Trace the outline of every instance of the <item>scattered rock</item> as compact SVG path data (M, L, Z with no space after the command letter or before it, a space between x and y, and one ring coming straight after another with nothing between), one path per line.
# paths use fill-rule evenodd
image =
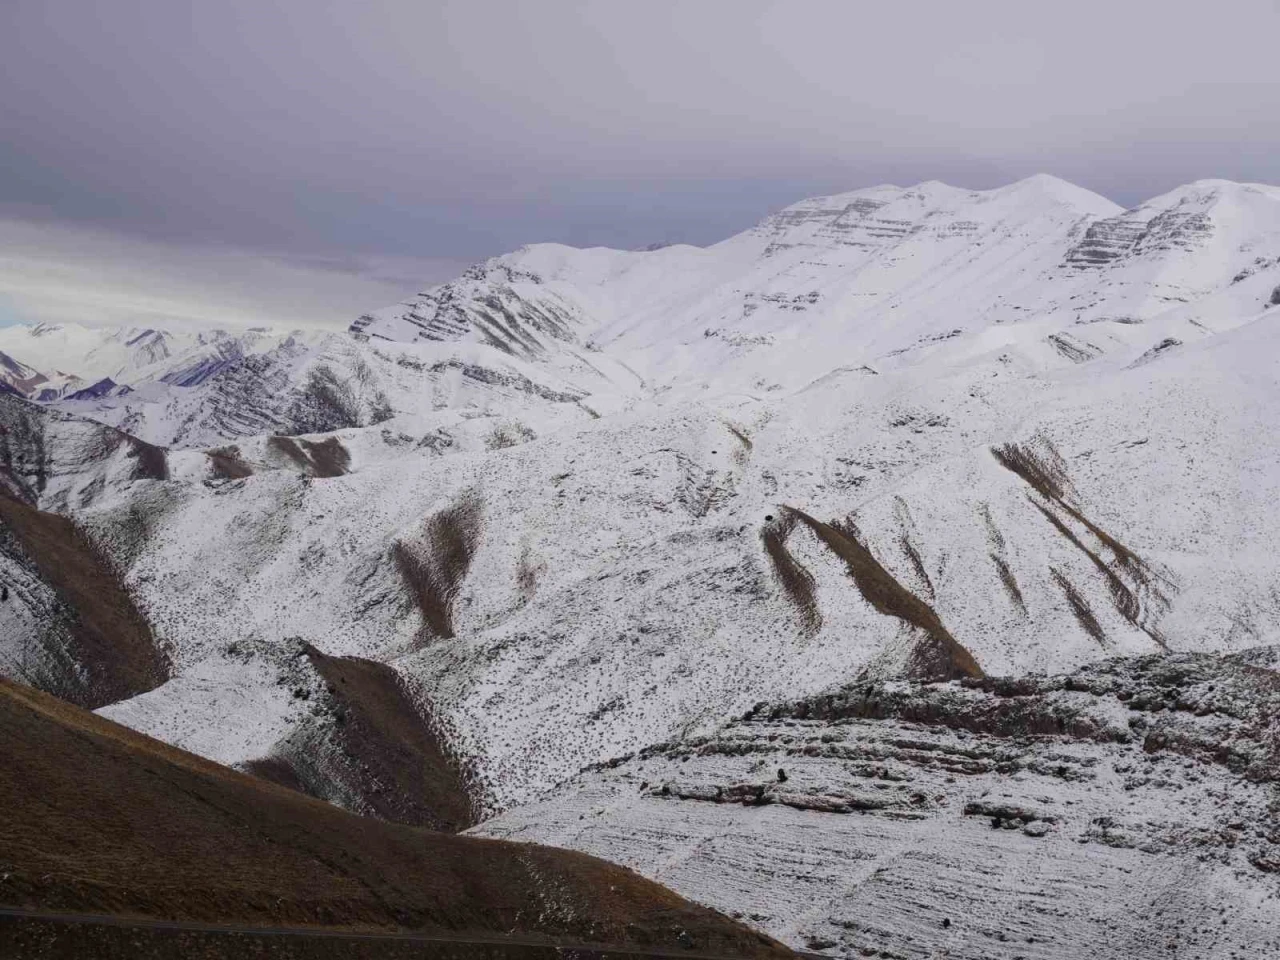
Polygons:
M1259 870L1269 873L1280 873L1280 848L1272 847L1260 851L1250 856L1250 863Z

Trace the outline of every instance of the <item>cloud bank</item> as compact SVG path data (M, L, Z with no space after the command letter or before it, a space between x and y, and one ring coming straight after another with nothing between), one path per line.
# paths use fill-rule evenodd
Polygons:
M384 256L321 257L266 254L224 246L183 246L83 227L0 219L0 325L15 322L74 322L88 325L197 326L345 327L357 314L375 306L393 303L429 284L451 278L466 265L461 261Z
M8 0L0 8L0 215L101 230L136 239L284 256L278 269L240 263L218 309L258 311L281 306L271 297L252 307L243 299L249 285L283 280L293 299L337 281L303 262L357 260L347 291L381 276L380 258L475 260L538 240L635 248L659 241L713 242L802 197L881 183L936 179L981 189L1047 171L1130 205L1202 176L1280 183L1280 9L1274 1L1084 0L1056 5L1007 0L864 2L857 0L655 0L637 5L601 0L446 0L417 4L391 0L112 0ZM157 282L141 303L100 277L114 299L104 312L179 312L220 273L183 254L193 272L181 296ZM49 311L69 281L41 274L49 283L37 297ZM8 298L30 305L38 278L27 276ZM74 297L92 307L92 283Z

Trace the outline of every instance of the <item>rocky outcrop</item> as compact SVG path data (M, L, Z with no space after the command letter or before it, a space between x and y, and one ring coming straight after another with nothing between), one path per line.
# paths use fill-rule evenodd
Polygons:
M14 396L0 395L0 488L22 502L62 508L87 505L109 486L120 486L136 480L162 480L168 477L167 451L116 429L79 417L52 411Z
M37 391L48 379L44 374L0 351L0 386L17 395L28 396Z
M546 353L552 342L576 343L587 318L579 308L542 284L540 276L492 261L471 268L459 279L427 291L405 305L375 314L363 314L350 325L349 332L361 339L372 338L444 342L473 339L513 356L534 359Z
M543 801L477 827L484 835L551 842L609 857L726 909L798 947L838 956L926 957L942 950L954 958L1157 958L1180 952L1214 959L1280 946L1270 902L1279 892L1271 866L1280 854L1280 815L1275 792L1280 779L1280 674L1263 666L1280 656L1274 647L1229 657L1189 654L1108 660L1065 675L967 679L945 683L890 681L849 686L822 696L758 707L714 735L671 742L587 771Z
M1131 218L1127 215L1099 221L1090 225L1085 232L1083 239L1067 252L1065 262L1076 269L1106 265L1129 254L1147 229L1147 223Z
M1212 221L1206 212L1172 209L1157 212L1138 207L1119 216L1094 223L1086 231L1083 239L1066 253L1065 264L1076 269L1104 266L1127 258L1146 254L1195 250L1213 233Z

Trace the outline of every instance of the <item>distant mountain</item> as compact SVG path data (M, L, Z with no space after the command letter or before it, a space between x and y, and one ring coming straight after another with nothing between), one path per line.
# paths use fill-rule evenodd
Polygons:
M15 392L24 395L34 390L47 379L43 374L0 351L0 382Z
M108 377L88 386L66 394L62 399L70 401L102 400L122 390L130 390L127 386L118 384Z
M866 933L879 896L873 863L891 865L931 911L1010 857L1057 864L1077 887L1119 897L1128 875L1163 891L1203 852L1230 898L1183 886L1187 902L1263 902L1280 837L1255 788L1273 737L1257 710L1277 681L1267 649L1280 641L1280 513L1280 326L1280 188L1216 181L1195 182L1130 210L1044 175L994 190L884 186L801 202L714 246L622 251L538 244L492 260L337 332L169 334L36 328L0 331L0 348L21 364L130 388L34 405L5 395L10 462L32 510L71 518L142 614L170 671L168 681L100 709L104 717L357 810L600 850L808 950L927 955L944 941L912 920ZM1018 907L945 935L955 956L1042 956L1167 956L1167 939L1108 938L1084 894L1053 911ZM0 609L0 671L18 677L37 605L24 596ZM1000 792L1031 810L1030 783L1058 825L1037 836L1022 812L983 815L1012 825L997 843L969 833ZM907 871L955 829L966 836L952 885ZM733 843L746 819L780 825L777 871ZM437 803L393 768L434 769L436 751L457 775ZM357 662L374 689L399 693L359 699L333 681L337 660ZM970 908L1043 902L1023 882L1017 867L1006 898L974 891ZM1008 711L1027 723L960 734L967 717ZM883 757L846 742L850 720L871 720ZM800 782L766 792L801 800L753 803L775 765ZM1246 942L1234 933L1196 942L1206 957L1227 957ZM1193 673L1198 692L1181 707L1187 683L1149 675L1153 662ZM809 717L837 695L869 716ZM1249 810L1222 821L1211 797L1238 796ZM845 799L881 796L851 829ZM1185 727L1148 716L1173 710L1211 718ZM48 654L38 665L50 679L79 671ZM1239 693L1240 709L1212 697L1219 684ZM1261 914L1240 908L1240 931L1256 930ZM1138 855L1179 857L1150 871ZM367 703L399 704L375 722ZM132 472L139 457L164 471Z

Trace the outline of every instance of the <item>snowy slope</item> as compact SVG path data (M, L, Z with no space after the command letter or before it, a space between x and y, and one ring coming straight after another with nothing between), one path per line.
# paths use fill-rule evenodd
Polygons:
M987 673L1067 668L1115 652L1234 647L1266 640L1278 626L1266 521L1246 523L1274 493L1274 448L1244 442L1274 415L1265 291L1275 266L1235 279L1273 234L1275 196L1252 188L1197 188L1200 207L1228 210L1211 248L1166 244L1128 253L1144 277L1209 248L1214 270L1190 305L1157 303L1135 324L1125 258L1080 267L1072 258L1093 227L1117 215L1107 202L1045 177L984 194L943 187L885 188L798 205L719 247L634 253L535 247L489 263L411 304L357 321L358 340L329 347L343 383L363 382L346 371L363 361L398 408L372 431L353 418L335 438L347 452L346 476L310 482L253 439L236 448L255 475L224 486L157 490L143 506L166 517L144 548L119 547L152 618L192 665L236 640L299 636L325 650L389 659L425 683L473 755L490 803L501 806L530 797L582 765L723 717L762 696L816 690L834 679L919 661L918 626L868 605L839 555L808 522L790 521L779 552L775 532L788 506L818 521L853 521L861 543ZM472 376L459 376L466 389L494 386L493 370L513 375L489 410L453 396L437 411L438 358L470 351ZM992 453L1011 443L1061 474L1061 491L1050 499ZM594 420L581 409L621 382L622 362L637 371L619 412ZM435 556L434 525L458 520L465 558ZM1072 297L1093 283L1087 318L1124 309L1128 320L1078 323ZM822 274L816 303L767 300L760 291L809 287ZM1083 361L1054 340L1084 327L1095 350ZM177 474L205 479L208 457L194 452L174 461ZM91 518L106 540L126 538L105 506ZM781 586L779 563L800 568L804 597ZM1259 461L1256 484L1238 480L1245 448ZM537 386L579 361L557 394ZM586 724L584 736L565 740L566 713ZM763 369L773 378L765 388L738 389ZM649 324L618 319L648 310L663 314ZM839 353L805 345L844 336ZM1209 457L1226 438L1239 455ZM423 592L414 577L441 581Z
M545 799L480 825L475 833L577 849L620 862L798 946L832 955L981 958L1116 958L1265 956L1280 948L1276 908L1280 834L1269 806L1280 770L1273 723L1280 675L1254 665L1277 654L1273 646L1230 658L1188 655L1108 661L1068 675L970 684L871 683L818 699L760 706L709 737L681 740L585 772Z

